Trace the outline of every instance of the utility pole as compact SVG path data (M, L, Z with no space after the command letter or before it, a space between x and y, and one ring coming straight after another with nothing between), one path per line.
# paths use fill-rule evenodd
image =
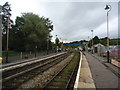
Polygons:
M9 41L8 43L9 37L9 32L10 24L9 26L10 22L10 16L8 16L7 28L6 35L6 63L8 63L8 53L9 47L8 49Z

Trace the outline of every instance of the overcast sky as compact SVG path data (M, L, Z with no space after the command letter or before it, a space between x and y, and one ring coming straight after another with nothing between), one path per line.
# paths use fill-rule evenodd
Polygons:
M42 2L39 0L0 0L0 5L4 5L3 4L8 1L11 5L12 13L12 17L11 15L12 20L15 20L16 16L21 16L21 13L24 12L32 12L39 15L39 16L43 16L50 19L53 23L54 27L54 29L51 34L53 35L53 41L56 35L64 41L71 41L84 40L82 39L88 40L88 35L90 40L91 37L92 39L92 35L91 30L94 30L93 35L96 36L96 35L100 37L101 38L103 38L107 36L106 19L106 12L104 9L104 8L106 4L110 4L112 7L111 11L109 13L109 32L110 38L117 38L118 36L118 3L116 2L77 2Z

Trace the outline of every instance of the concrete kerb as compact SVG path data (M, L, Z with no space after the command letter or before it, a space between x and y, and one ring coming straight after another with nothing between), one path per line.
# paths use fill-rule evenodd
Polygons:
M80 58L79 67L78 69L76 78L74 86L74 90L77 90L79 81L80 76L80 72L82 59L82 52L80 52L80 56L81 54Z
M80 58L79 67L77 73L76 80L74 86L74 90L78 90L76 89L81 88L82 89L83 88L87 88L85 89L90 88L88 89L93 88L91 89L96 90L95 84L93 79L92 76L90 68L88 64L88 62L85 58L85 54L84 56L82 52L80 52L81 54ZM80 81L80 79L83 80L83 79L87 81L86 82L82 81ZM82 66L83 65L86 67L82 68ZM83 61L84 59L84 63ZM82 72L82 73L81 74L81 72ZM85 74L85 75L84 76L84 74ZM86 80L87 79L89 80ZM82 85L82 86L81 87L81 85Z
M88 88L94 90L96 90L95 84L93 79L91 71L89 65L88 60L87 60L85 55L83 55L83 59L81 65L80 77L79 84L78 88L84 88L82 89L86 88L87 89Z

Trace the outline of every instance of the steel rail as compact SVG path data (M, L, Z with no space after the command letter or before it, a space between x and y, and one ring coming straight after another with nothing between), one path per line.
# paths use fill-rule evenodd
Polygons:
M59 60L57 60L61 58L62 59L62 57L64 57L64 56L59 56L59 57L53 59L52 61L50 61L42 65L36 66L34 67L11 76L6 78L6 79L3 80L3 85L5 85L4 83L8 82L9 80L11 83L12 81L10 81L11 80L20 76L22 76L23 74L28 74L28 72L31 72L32 71L34 72L35 71L35 69L40 68L41 67L41 69L42 69L42 67L46 66L51 64L51 66L49 66L47 69L49 68L52 67L52 64L51 63L53 63L53 61L58 61L58 62L55 63L56 64L56 63L59 63ZM42 73L44 70L41 70ZM39 73L40 73L40 72ZM30 73L29 73L30 74ZM33 76L33 75L32 75Z
M38 62L39 63L34 63L25 65L21 65L20 67L12 69L7 70L2 72L2 76L3 74L2 79L3 79L7 77L11 76L12 73L12 75L23 71L30 68L36 66L34 65L39 66L37 65L42 64L46 62L47 61L49 60L47 59L45 59ZM65 53L51 58L48 59L51 60L58 57L63 55L67 53Z
M66 68L70 63L72 60L72 59L62 68L61 69L56 75L54 75L52 79L46 83L43 87L44 90L48 88L50 84L54 82L55 78L61 74L64 70L65 68L66 70ZM77 62L73 69L70 76L68 77L70 77L65 87L65 89L69 89L69 87L71 83L71 81L75 73L76 69L78 69L79 62L78 64ZM53 86L54 88L54 85Z
M47 60L48 59L53 58L59 55L65 54L67 52L63 52L61 53L47 57L41 58L37 58L28 60L21 62L14 63L10 65L4 66L1 68L0 67L0 71L4 72L5 71L13 69L27 65L40 62L41 61Z

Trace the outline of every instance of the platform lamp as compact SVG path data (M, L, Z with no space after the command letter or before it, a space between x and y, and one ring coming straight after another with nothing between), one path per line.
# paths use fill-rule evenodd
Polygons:
M88 35L88 45L87 43L88 47L87 46L88 50L89 51L90 42L89 37Z
M106 4L105 9L107 12L107 18L106 16L107 22L107 62L109 63L110 62L109 57L109 31L108 20L108 16L109 12L111 9L111 5L107 5Z
M92 55L93 53L93 30L91 30L92 34Z
M50 36L48 36L47 39L47 55L49 52L49 46L50 42L49 44Z
M37 55L37 44L35 47L35 58Z
M6 63L8 63L8 53L9 47L8 49L9 43L9 35L10 23L10 16L9 14L7 20L7 24L6 37L6 52L7 50L6 55Z
M2 11L2 6L0 4L0 57L2 57L2 52L1 54L2 50L2 13L1 15Z

